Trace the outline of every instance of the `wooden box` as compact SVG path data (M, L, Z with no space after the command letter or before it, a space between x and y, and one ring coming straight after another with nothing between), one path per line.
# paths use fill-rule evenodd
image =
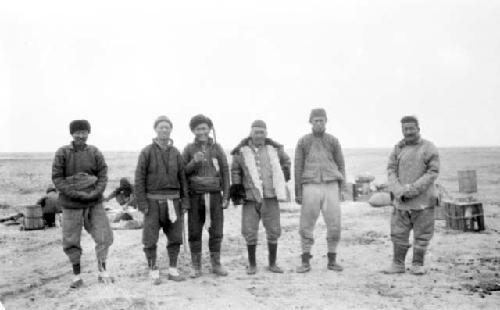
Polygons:
M481 202L473 201L442 201L443 209L444 216L446 221L446 228L450 229L466 231L482 231L485 229L484 222L484 214L483 207Z

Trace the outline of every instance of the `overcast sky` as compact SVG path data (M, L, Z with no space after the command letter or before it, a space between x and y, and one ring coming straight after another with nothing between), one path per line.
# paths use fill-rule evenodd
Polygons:
M294 147L299 137L309 132L308 116L311 108L324 107L328 113L328 131L338 137L343 147L392 147L401 136L399 118L406 113L420 117L423 136L439 146L500 146L500 1L351 1L159 1L0 1L0 152L23 151L54 151L71 140L67 124L73 119L87 118L93 127L89 142L104 150L138 150L150 142L154 135L153 122L158 115L166 114L174 122L173 139L180 149L193 138L188 125L191 116L201 112L212 118L216 127L218 141L226 148L233 148L247 134L252 120L263 119L268 123L269 136L289 147Z

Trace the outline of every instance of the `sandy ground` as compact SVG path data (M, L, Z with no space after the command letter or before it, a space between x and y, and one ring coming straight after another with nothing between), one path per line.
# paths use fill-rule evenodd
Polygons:
M245 275L246 247L240 232L241 210L231 206L225 213L225 237L223 245L222 261L230 274L225 278L218 278L209 273L209 262L206 244L207 235L204 235L204 274L201 278L178 283L166 280L166 267L168 263L165 238L161 237L160 250L163 284L153 287L148 280L140 239L141 230L114 230L115 239L108 262L110 272L116 277L116 283L108 286L98 283L93 242L88 234L84 232L82 244L84 249L82 264L85 286L77 291L68 288L71 278L71 267L62 251L60 227L43 231L20 232L18 227L0 225L0 298L6 309L264 309L496 309L500 303L500 292L494 291L488 294L487 288L500 283L500 206L492 205L486 207L486 222L488 229L481 233L468 233L446 230L443 221L436 221L436 233L430 248L426 263L432 271L423 277L406 274L390 276L378 272L390 263L391 253L389 222L391 207L373 208L365 203L346 202L342 208L343 233L339 253L340 262L346 269L340 273L326 270L326 246L324 222L319 218L315 235L317 239L313 251L312 272L298 275L294 271L300 260L298 225L299 208L294 205L282 205L282 229L278 257L279 265L287 271L283 274L272 274L265 270L267 263L267 250L262 226L258 256L259 273L254 276ZM189 259L181 250L180 269L186 275L189 271ZM411 253L407 258L408 265L411 260Z

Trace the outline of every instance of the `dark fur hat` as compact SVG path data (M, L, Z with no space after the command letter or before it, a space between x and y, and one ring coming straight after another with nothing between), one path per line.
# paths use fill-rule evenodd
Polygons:
M189 124L191 131L192 131L199 125L203 123L206 123L211 130L213 128L213 124L211 120L211 119L204 115L200 114L199 114L192 117Z
M411 116L404 116L401 120L401 124L408 123L414 123L418 126L419 126L419 122L417 118L418 117L413 116L409 115Z
M327 115L325 110L322 108L316 108L311 110L310 115L309 122L311 122L314 117L325 117L325 119L327 119Z
M83 130L87 130L90 134L91 130L91 128L90 123L86 120L73 120L70 124L69 126L70 130L70 134L72 134L77 131Z
M262 120L255 120L252 124L251 126L252 128L255 127L266 129L267 129L266 123Z
M157 125L161 122L165 122L169 123L171 128L173 128L173 124L171 120L166 116L165 115L161 115L155 120L153 128L156 129Z

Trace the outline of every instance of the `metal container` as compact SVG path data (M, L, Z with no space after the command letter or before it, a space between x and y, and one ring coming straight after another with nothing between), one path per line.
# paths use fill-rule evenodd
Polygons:
M477 191L477 178L476 171L474 170L466 170L462 171L458 171L459 191L461 193L467 194L476 193Z

